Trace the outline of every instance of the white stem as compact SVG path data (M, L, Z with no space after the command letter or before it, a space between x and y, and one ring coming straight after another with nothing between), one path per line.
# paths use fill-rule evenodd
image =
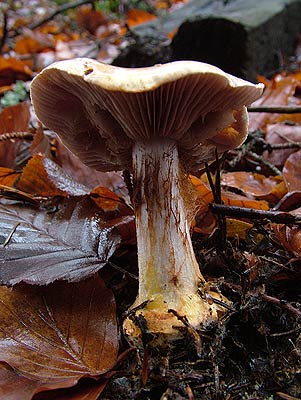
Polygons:
M158 139L151 142L137 143L133 150L133 166L134 202L136 218L139 276L139 295L134 305L138 305L145 301L162 302L169 308L178 309L180 305L182 296L197 295L199 281L204 279L200 273L194 253L190 236L188 216L183 197L184 186L181 174L177 147L175 142L167 139Z

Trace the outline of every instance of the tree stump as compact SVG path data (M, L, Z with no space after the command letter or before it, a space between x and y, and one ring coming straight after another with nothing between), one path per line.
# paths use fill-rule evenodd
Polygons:
M270 74L281 66L284 58L293 54L301 29L301 0L229 0L226 5L223 0L192 0L181 8L165 16L138 26L130 32L130 44L120 56L114 61L114 65L125 66L148 66L157 63L186 59L207 62L218 66L228 72L252 80L256 80L256 74ZM168 34L177 31L172 40L168 40Z

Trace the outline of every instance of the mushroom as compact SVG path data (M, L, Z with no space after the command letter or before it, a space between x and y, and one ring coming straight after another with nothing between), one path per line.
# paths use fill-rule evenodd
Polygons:
M208 295L208 289L195 256L190 235L190 223L193 212L189 194L193 193L187 173L198 171L207 162L213 159L216 149L220 153L237 147L246 139L248 128L248 117L246 107L262 95L263 87L232 76L213 66L195 61L180 61L144 68L118 68L85 58L57 62L49 66L36 76L31 85L31 96L37 118L47 127L57 133L65 145L87 165L97 170L105 171L131 169L133 176L133 203L136 221L139 275L139 294L132 307L136 313L145 319L148 330L156 336L173 340L179 337L183 324L175 314L185 317L192 326L197 328L217 319L225 311L222 306L212 301L212 296L228 301L217 293ZM142 333L129 316L124 322L124 330L134 341Z

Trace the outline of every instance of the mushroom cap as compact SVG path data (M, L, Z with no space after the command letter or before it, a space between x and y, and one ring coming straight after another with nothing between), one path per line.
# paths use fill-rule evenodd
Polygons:
M144 68L122 68L104 64L91 59L80 58L55 63L46 68L35 77L31 85L31 96L37 118L48 128L57 133L63 142L82 162L95 169L103 171L118 170L131 168L133 144L138 141L151 141L159 137L169 138L177 142L181 161L189 172L193 172L214 157L215 148L220 152L237 147L246 139L248 128L248 119L246 107L261 96L264 85L254 84L228 74L214 66L194 61L180 61Z

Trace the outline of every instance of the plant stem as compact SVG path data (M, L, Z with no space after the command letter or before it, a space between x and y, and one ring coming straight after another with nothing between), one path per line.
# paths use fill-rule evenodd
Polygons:
M137 143L133 150L133 161L134 205L136 218L139 274L139 294L136 302L155 301L158 297L171 308L177 308L182 295L196 294L200 280L203 280L194 253L190 235L188 214L183 196L183 177L181 177L179 160L177 147L174 141L163 139L145 143Z

